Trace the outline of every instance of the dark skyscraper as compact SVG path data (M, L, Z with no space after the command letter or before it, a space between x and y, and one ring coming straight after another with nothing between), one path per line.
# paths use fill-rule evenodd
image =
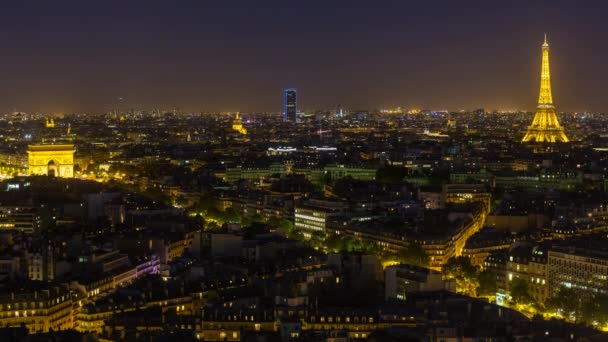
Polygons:
M297 114L297 90L294 88L284 89L283 99L284 111L284 122L291 122L295 123Z

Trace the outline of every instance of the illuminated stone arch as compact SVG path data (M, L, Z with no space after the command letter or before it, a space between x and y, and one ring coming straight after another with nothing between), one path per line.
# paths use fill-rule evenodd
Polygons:
M68 144L61 145L28 145L28 175L48 175L67 178L70 178L74 176L74 145Z

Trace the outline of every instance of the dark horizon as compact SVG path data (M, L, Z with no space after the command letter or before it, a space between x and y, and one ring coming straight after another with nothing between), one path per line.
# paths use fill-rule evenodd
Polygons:
M184 2L178 6L152 1L144 7L116 2L91 5L68 1L3 4L0 16L0 73L0 111L69 112L100 112L116 108L119 96L123 98L121 108L165 108L178 107L187 112L214 111L281 112L283 88L298 88L300 109L311 110L340 104L349 109L390 107L397 106L452 110L476 108L534 110L538 94L542 35L547 32L550 46L553 92L558 111L608 111L608 100L602 95L606 69L601 67L608 56L608 49L602 43L608 32L603 22L603 3L586 1L585 7L568 1L512 2L501 4L474 1L460 2L439 1L436 5L391 1L378 4L340 1L328 3L315 1L300 4L269 1L263 5L242 1L216 3Z

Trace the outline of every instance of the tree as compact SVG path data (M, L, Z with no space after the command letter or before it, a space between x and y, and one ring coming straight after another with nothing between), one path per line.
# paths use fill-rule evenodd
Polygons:
M608 324L608 295L599 295L594 298L593 302L594 302L596 308L595 313L595 320L599 322L599 324L604 325Z
M588 300L584 302L581 304L580 317L580 321L585 323L591 325L594 320L595 320L597 307L595 303L592 298L592 300Z
M291 239L298 240L304 240L304 235L301 230L295 228L289 232L288 233L286 236Z
M341 237L337 235L330 235L326 238L325 242L325 246L329 251L334 252L339 252L344 250L345 248L345 243L344 238Z
M524 280L519 278L515 278L512 282L510 289L510 294L514 302L520 304L529 304L533 301L531 296L529 294L529 288L528 283Z
M479 286L477 289L477 295L485 297L492 297L496 295L497 289L497 282L496 273L491 270L484 270L478 274L478 278Z
M327 172L325 173L324 173L319 182L321 186L322 187L326 185L331 183L332 180L331 173Z
M213 197L209 195L202 195L204 196L199 197L201 198L186 210L190 213L202 213L212 208L215 208L215 201Z
M286 218L271 217L267 222L270 227L273 228L281 230L285 235L287 235L292 231L294 230L294 223L290 220Z
M546 305L547 309L556 312L561 312L563 316L569 319L573 316L575 322L580 311L580 302L578 297L576 291L570 288L561 287L556 294L556 295L548 300Z
M326 239L325 243L326 247L334 251L362 252L367 253L379 253L375 245L365 242L361 240L348 237L331 237L330 235L329 246Z
M159 189L154 187L148 187L143 193L143 195L155 201L160 202L166 204L171 202L169 196L168 196Z
M255 215L242 217L240 221L242 226L249 226L255 223L260 223L264 220L263 219L260 214L253 214Z
M470 258L462 256L457 257L452 257L442 266L442 272L447 279L456 279L457 291L472 296L476 296L476 291L478 287L478 267L472 264Z
M582 303L580 309L580 321L584 322L589 325L593 325L593 323L603 326L608 323L608 296L604 295L596 295Z
M320 231L315 231L311 233L311 240L313 241L320 242L324 241L325 237L325 233Z
M176 195L174 202L178 205L182 206L182 207L189 203L188 199L186 197L182 195L178 195L177 197Z
M242 219L241 215L233 208L231 207L226 209L226 210L222 212L220 210L220 220L221 220L225 223L239 223L243 220Z
M426 252L419 243L411 242L407 247L403 248L398 252L397 256L397 260L402 263L415 265L425 267L429 265L430 261L428 256Z
M240 223L241 219L240 215L232 208L229 208L224 211L219 210L214 207L210 207L203 213L203 217L208 221L214 221L220 226L225 223Z

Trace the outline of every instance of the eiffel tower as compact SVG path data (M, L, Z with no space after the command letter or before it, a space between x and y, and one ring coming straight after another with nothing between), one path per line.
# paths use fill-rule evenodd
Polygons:
M551 88L549 62L549 46L545 33L545 39L542 45L542 63L541 76L540 91L537 109L532 123L529 127L522 141L523 143L530 142L547 142L551 143L560 142L568 142L569 140L565 134L563 128L559 123L556 114L555 107L553 103Z

